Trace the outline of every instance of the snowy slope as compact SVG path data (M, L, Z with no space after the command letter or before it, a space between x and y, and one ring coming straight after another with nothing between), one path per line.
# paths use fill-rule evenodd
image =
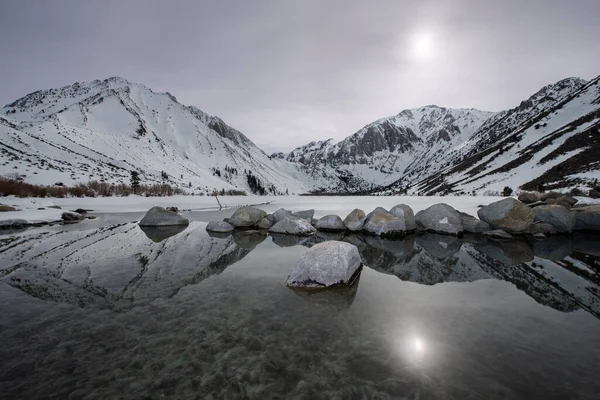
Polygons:
M598 156L600 149L600 91L599 78L586 82L571 78L546 87L516 108L492 118L463 145L459 154L448 156L442 159L448 166L439 173L421 180L410 190L428 194L454 192L480 192L484 190L501 190L505 186L530 190L566 188L589 184L600 177L600 160Z
M157 93L140 84L131 83L121 78L110 78L102 81L82 82L61 88L34 92L4 107L0 116L0 174L15 173L25 176L25 181L41 184L52 184L59 181L69 185L90 180L102 180L115 183L129 181L131 170L141 171L142 182L161 182L162 171L166 172L171 184L207 191L236 188L250 191L245 171L251 172L270 193L301 192L310 188L278 169L268 156L241 133L225 124L221 119L208 115L197 108L182 105L170 93Z
M427 169L431 174L441 167L436 161L440 152L446 152L468 139L494 113L472 109L450 109L432 105L415 109L405 110L395 116L381 119L366 126L354 134L336 144L329 140L321 142L312 142L296 149L286 155L279 153L272 155L271 159L282 159L303 165L319 176L329 181L330 187L323 187L330 190L337 185L345 190L358 191L367 191L379 186L393 183L408 170Z

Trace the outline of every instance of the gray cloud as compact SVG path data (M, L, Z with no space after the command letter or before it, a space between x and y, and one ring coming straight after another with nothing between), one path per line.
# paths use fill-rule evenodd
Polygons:
M4 104L35 90L118 75L160 91L169 91L185 104L192 104L229 122L267 150L287 150L310 141L330 138L341 139L375 119L395 114L404 109L428 104L498 110L514 106L545 84L573 75L589 79L600 74L599 27L600 5L597 0L503 0L355 1L349 0L255 1L49 1L5 0L0 15L0 101ZM434 48L429 57L415 57L413 47L417 35L429 35Z

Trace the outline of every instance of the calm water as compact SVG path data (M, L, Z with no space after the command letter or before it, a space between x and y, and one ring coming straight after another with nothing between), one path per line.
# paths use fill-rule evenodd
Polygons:
M297 399L597 399L600 392L600 240L593 236L556 237L543 242L518 241L505 243L466 237L462 239L436 235L413 236L401 241L380 240L374 237L323 235L303 239L250 232L218 237L207 235L203 222L193 222L186 230L142 230L133 222L83 230L34 230L0 237L0 397L10 399L58 398ZM303 253L317 242L331 239L345 240L357 245L366 265L355 287L311 294L288 289L282 283Z

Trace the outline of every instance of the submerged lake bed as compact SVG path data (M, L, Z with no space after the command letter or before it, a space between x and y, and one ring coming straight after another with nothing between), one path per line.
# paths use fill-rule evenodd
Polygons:
M171 229L141 229L135 222L139 214L100 212L98 219L77 225L42 227L0 236L0 329L4 341L0 351L0 392L8 398L294 398L301 399L494 398L593 399L600 391L597 373L600 362L600 236L588 234L560 235L541 241L502 241L466 235L462 238L427 233L392 241L358 234L318 234L301 238L250 230L218 235L206 233L206 221L229 216L234 209L184 212L192 221L189 226ZM294 265L312 245L328 240L341 240L357 245L364 265L358 281L350 287L318 292L295 291L283 285ZM344 212L357 206L367 209L405 199L373 197L353 203L352 197L341 207L339 197L315 207L317 215ZM308 208L310 198L296 205L296 209Z

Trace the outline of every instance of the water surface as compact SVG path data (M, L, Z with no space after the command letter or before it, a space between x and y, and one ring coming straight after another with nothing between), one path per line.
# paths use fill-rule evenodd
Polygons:
M5 235L0 243L0 330L3 340L0 349L0 392L3 398L140 398L423 399L427 398L474 399L595 399L600 391L600 293L598 237L591 236L555 237L543 242L497 242L476 237L456 238L430 234L393 241L357 235L319 235L308 238L270 236L256 231L217 236L206 234L204 222L194 222L185 230L142 230L134 223L125 222L84 230L33 230L13 236ZM287 289L283 282L301 255L317 242L334 239L357 244L366 265L355 287L308 294Z

